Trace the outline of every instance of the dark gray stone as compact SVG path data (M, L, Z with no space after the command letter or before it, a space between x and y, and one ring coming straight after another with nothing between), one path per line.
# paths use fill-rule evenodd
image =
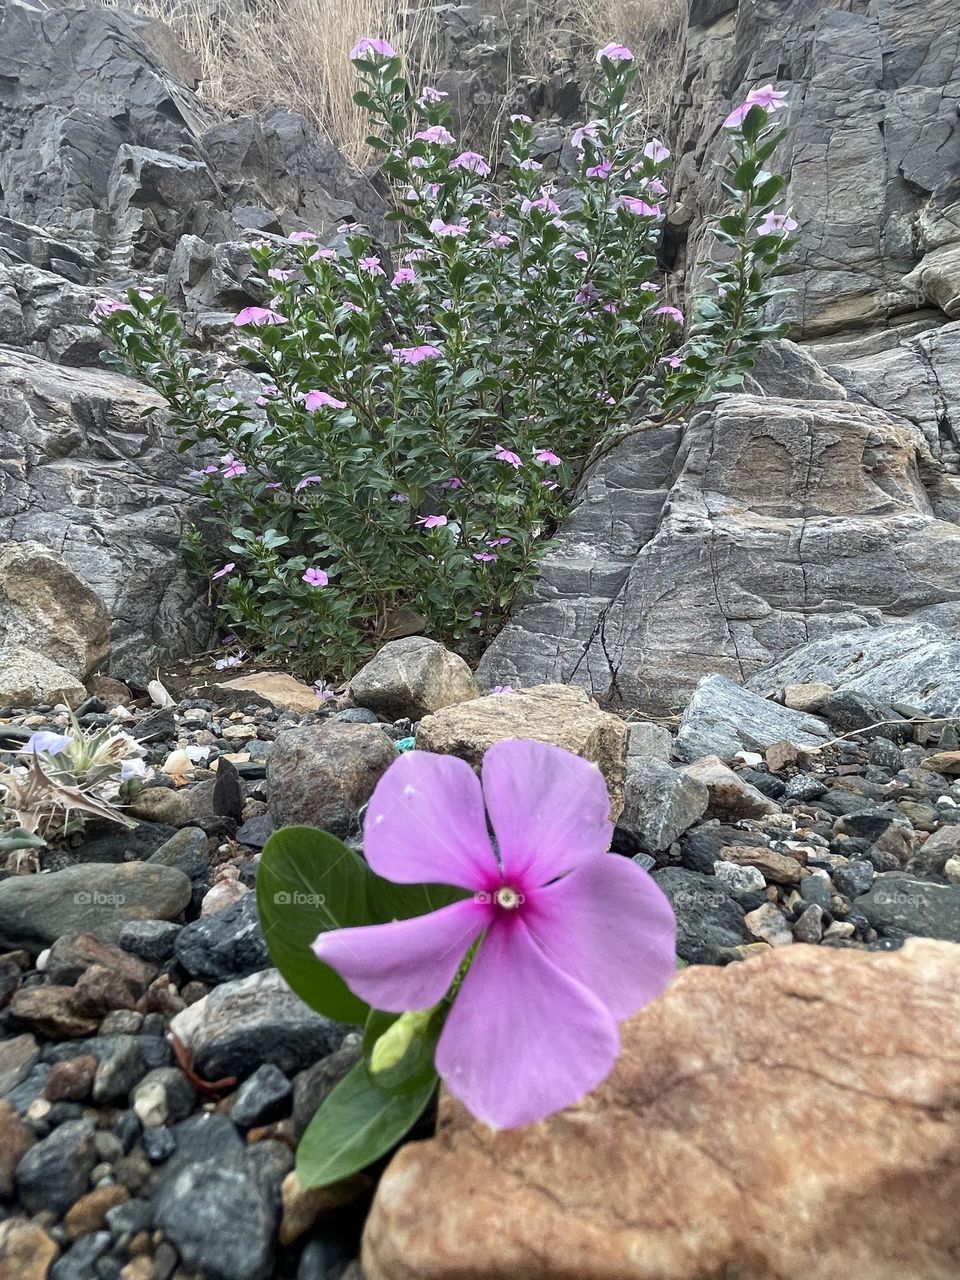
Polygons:
M31 1214L51 1210L58 1216L64 1214L87 1189L90 1174L97 1160L93 1139L96 1127L92 1119L68 1120L24 1154L17 1166L15 1176L17 1191L21 1204Z
M144 959L161 965L165 963L173 956L176 940L182 927L175 922L143 920L128 922L121 931L118 940L119 945L125 950Z
M688 963L719 963L725 950L750 941L744 919L744 910L724 885L714 877L677 867L669 867L654 873L654 879L670 900L677 918L677 954Z
M624 808L617 822L618 831L626 833L635 840L643 852L656 853L667 848L707 811L710 799L709 789L704 783L688 776L662 760L641 756L630 756L627 761Z
M192 880L208 876L210 869L207 833L200 828L187 826L180 829L149 857L147 861L153 865L161 865L176 868Z
M877 877L868 893L858 898L855 905L879 932L930 937L960 943L960 886L947 886L891 874Z
M249 893L222 911L200 918L184 927L176 937L175 952L177 960L191 976L208 983L221 983L267 969L272 964L260 926L255 894Z
M272 1064L263 1064L238 1089L230 1114L231 1120L242 1128L249 1128L272 1121L289 1112L293 1089L289 1080L279 1068Z

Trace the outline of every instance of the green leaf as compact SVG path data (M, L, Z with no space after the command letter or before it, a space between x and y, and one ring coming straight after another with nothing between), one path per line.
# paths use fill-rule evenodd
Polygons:
M359 856L331 834L310 827L286 827L272 834L262 852L256 887L260 922L272 961L294 992L314 1010L338 1021L362 1025L370 1009L350 991L337 973L314 956L312 944L320 932L370 923L366 881L368 870Z
M413 1126L423 1113L432 1097L437 1081L435 1072L415 1091L405 1094L387 1092L376 1086L362 1060L332 1091L315 1114L300 1143L297 1154L297 1172L302 1183L307 1189L327 1186L363 1169L390 1151Z

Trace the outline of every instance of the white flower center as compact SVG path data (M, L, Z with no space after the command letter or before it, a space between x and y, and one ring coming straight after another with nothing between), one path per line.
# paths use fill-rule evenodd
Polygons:
M503 886L496 891L495 898L497 905L504 909L511 910L517 909L521 904L523 898L515 889L509 886Z

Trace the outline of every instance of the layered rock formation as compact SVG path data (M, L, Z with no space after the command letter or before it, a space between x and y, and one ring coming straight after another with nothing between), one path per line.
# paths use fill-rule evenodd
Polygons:
M960 467L960 382L957 378L960 238L960 17L948 0L854 0L841 6L773 0L738 3L692 4L679 126L679 188L667 238L688 291L697 287L703 258L713 251L706 220L718 200L712 162L722 148L720 121L749 88L772 80L788 91L791 133L782 160L790 175L789 198L802 227L789 293L779 304L801 345L766 354L749 395L730 397L693 418L672 467L663 465L666 427L640 435L609 456L586 484L580 506L550 552L533 599L522 605L481 664L481 683L576 681L603 701L667 713L680 707L700 676L717 670L743 681L797 646L843 630L923 621L944 627L943 644L960 629Z

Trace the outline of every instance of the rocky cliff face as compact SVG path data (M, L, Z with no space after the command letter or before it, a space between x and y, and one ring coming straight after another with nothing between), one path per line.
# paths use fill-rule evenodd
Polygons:
M582 503L549 556L534 598L523 605L484 659L480 675L491 683L571 680L605 701L666 713L680 706L700 676L715 670L745 680L788 651L839 631L928 620L955 634L960 626L960 384L956 371L960 354L960 17L950 0L745 1L692 3L678 125L679 191L671 223L680 274L692 289L712 248L704 220L717 201L711 162L720 148L719 123L750 87L773 81L788 92L790 198L801 225L801 243L782 312L793 321L798 346L786 343L762 360L751 394L729 397L694 418L672 463L663 464L678 438L668 427L640 434L611 456L585 486Z

